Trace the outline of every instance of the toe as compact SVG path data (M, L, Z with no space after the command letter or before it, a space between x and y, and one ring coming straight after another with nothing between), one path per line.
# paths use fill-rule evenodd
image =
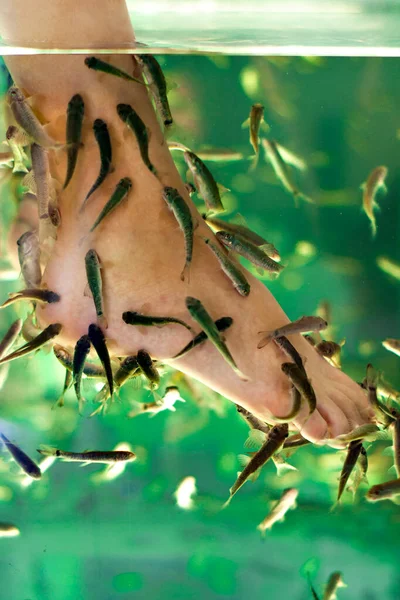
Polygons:
M302 436L314 443L318 443L322 441L327 435L328 427L327 423L320 413L317 408L309 417L301 415L294 422Z

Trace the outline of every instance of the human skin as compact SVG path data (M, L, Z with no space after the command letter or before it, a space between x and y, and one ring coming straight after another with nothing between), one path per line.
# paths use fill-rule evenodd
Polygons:
M53 252L44 272L43 284L61 296L61 302L36 309L41 327L59 321L64 328L57 341L72 349L78 339L96 319L93 300L84 293L87 286L84 258L88 248L94 248L101 259L105 310L109 328L105 331L110 354L125 357L144 347L153 356L195 378L264 419L289 413L291 406L288 381L281 371L281 364L287 359L273 343L257 351L258 333L288 323L288 318L266 287L248 272L251 292L248 298L241 297L222 273L217 261L201 237L213 235L191 202L174 164L160 128L145 86L88 70L84 63L85 55L9 56L6 61L15 82L31 99L33 107L48 124L48 130L60 143L65 141L66 106L72 96L79 92L85 101L85 116L81 148L73 180L58 197L62 221ZM80 0L36 1L34 8L22 0L7 2L1 25L3 35L10 44L32 46L37 39L51 47L67 47L73 30L73 47L119 47L135 41L123 0ZM303 407L294 423L304 436L315 442L342 434L367 421L372 415L364 393L356 383L322 359L303 337L296 335L289 338L302 356L317 397L317 410L309 417L307 405ZM227 344L240 369L249 379L242 382L209 342L178 360L169 359L191 340L190 332L177 325L155 328L132 327L122 321L122 312L133 309L150 315L173 316L185 320L198 330L185 307L185 296L198 297L213 317L231 316L235 322L225 334ZM164 185L176 187L189 205L196 224L193 258L189 281L182 282L179 277L185 261L183 235L161 196ZM92 132L92 123L97 117L107 121L112 141L114 170L90 199L82 214L79 209L99 170L98 148ZM119 119L116 110L117 103L129 103L138 112L150 132L150 158L158 173L157 179L143 163L134 136ZM133 183L129 197L90 235L89 230L121 177L130 177ZM63 184L66 171L66 152L57 150L51 158L52 176ZM132 74L134 63L130 55L113 55L112 64ZM30 204L20 216L19 230L11 232L10 244L12 252L21 230L21 218L30 221L32 213Z

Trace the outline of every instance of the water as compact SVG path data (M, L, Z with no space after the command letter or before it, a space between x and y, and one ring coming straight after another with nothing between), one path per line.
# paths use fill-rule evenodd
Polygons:
M122 441L131 443L139 459L114 481L98 482L92 477L102 469L93 466L82 469L69 463L53 465L42 480L24 488L14 466L0 461L0 521L13 521L21 530L20 538L1 540L0 578L11 600L33 600L177 598L199 600L288 597L303 600L311 595L298 570L312 556L320 562L314 581L319 590L332 571L341 570L348 587L338 590L338 598L392 600L398 598L398 507L388 502L372 505L363 501L367 486L361 488L355 505L346 491L342 509L329 513L336 493L342 453L323 448L302 448L289 460L298 470L278 479L273 465L267 464L257 482L246 484L226 511L219 512L238 471L237 455L242 453L247 430L231 403L199 386L193 394L183 385L181 392L187 403L177 403L177 411L126 419L133 401L151 401L149 392L129 383L121 392L121 399L106 416L82 420L72 391L68 392L64 409L52 409L63 387L64 371L51 353L43 353L12 363L2 394L1 420L31 457L40 443L53 443L64 449L112 448ZM241 56L225 54L216 56L160 55L159 60L169 81L177 85L169 94L176 125L172 137L192 148L225 147L251 156L247 130L240 129L253 102L263 102L273 137L304 159L309 169L295 176L302 190L315 200L315 206L301 202L298 208L262 158L256 173L248 173L249 161L209 164L217 181L231 190L224 198L231 216L238 211L251 227L277 245L287 266L280 278L266 283L291 319L314 313L322 299L332 303L333 339L344 340L342 369L358 382L364 377L366 364L371 361L395 387L400 385L398 358L381 347L382 339L399 336L398 281L377 267L379 255L400 261L397 245L399 226L397 158L399 143L398 101L400 92L396 60L382 57L304 58L297 56L253 56L246 38L239 44ZM376 165L388 166L388 193L379 197L378 234L372 241L369 221L361 209L361 184ZM300 488L299 507L273 528L262 543L255 527L267 513L268 503L291 485ZM388 442L378 442L369 450L369 485L388 479L392 459L381 452ZM5 238L17 210L9 186L2 186L2 268L10 271ZM180 481L189 474L196 477L198 492L192 512L177 508L173 494ZM221 44L219 23L207 40L191 42L191 49L213 50ZM22 310L1 310L0 327L2 333ZM2 281L1 298L22 287L20 281ZM85 394L90 400L96 395L92 384L85 382ZM176 47L172 35L159 44ZM6 71L2 71L2 91L8 87ZM176 157L179 170L186 175L180 156ZM137 38L151 45L152 35ZM228 47L232 54L233 38L230 30ZM259 55L264 44L256 39ZM181 40L184 49L190 42Z

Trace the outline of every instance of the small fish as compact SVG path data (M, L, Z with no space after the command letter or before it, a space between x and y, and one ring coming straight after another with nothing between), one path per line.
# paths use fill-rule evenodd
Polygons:
M287 415L279 417L272 415L273 420L278 423L287 423L293 421L296 417L300 411L302 402L302 396L299 390L293 385L291 389L292 405L292 409ZM293 363L286 363L289 364L295 364ZM304 369L303 371L305 376Z
M102 119L96 119L93 124L93 131L99 148L100 158L100 172L94 183L86 196L80 210L82 211L88 199L98 188L103 182L112 169L112 148L110 136L107 125Z
M53 348L53 352L58 360L64 368L71 372L73 371L73 358L71 355L66 349L56 343ZM99 366L95 364L86 362L83 369L83 374L88 378L92 378L96 379L105 377L105 372L102 366Z
M213 176L208 168L193 152L185 151L184 154L184 159L193 176L195 186L199 195L204 199L209 214L224 212L224 208L222 202L219 188Z
M191 350L199 345L203 343L208 339L207 334L203 331L202 331L194 337L192 341L187 344L179 353L173 356L170 360L180 358L187 354ZM230 317L223 317L216 320L215 325L219 332L223 332L229 328L233 323L233 319Z
M336 600L336 592L339 587L348 587L343 581L341 572L333 572L330 576L326 585L323 597L323 600Z
M257 165L259 154L259 133L261 124L264 123L264 106L259 103L255 103L251 108L249 118L244 122L242 127L246 127L249 126L250 134L250 143L253 148L255 155L255 161L252 168L254 169Z
M362 440L355 440L349 443L349 444L347 453L340 476L338 492L336 504L334 506L339 502L347 483L352 472L356 464L362 449Z
M179 319L172 317L163 317L143 315L137 312L131 311L127 311L123 313L122 318L125 323L131 325L151 327L154 326L162 327L169 324L177 324L181 325L193 333L193 329L187 324L183 321Z
M296 506L296 501L298 494L298 490L295 488L290 488L285 490L270 512L265 518L256 528L265 536L266 529L271 529L274 524L278 521L282 521L289 509L294 509Z
M104 61L93 56L85 57L85 65L90 69L100 72L106 73L126 80L133 81L142 85L145 85L144 82L130 75L124 71Z
M139 64L146 79L148 85L153 95L156 106L165 127L172 125L173 121L167 95L167 84L161 68L155 57L150 54L142 54L134 56Z
M48 148L61 146L46 133L42 125L26 101L26 99L22 92L17 87L13 86L9 88L7 95L7 101L10 107L14 117L19 126L23 128L33 141L43 147Z
M176 505L185 510L191 510L194 506L194 502L192 497L196 494L197 490L196 485L196 481L195 477L191 476L187 476L180 482L177 488L173 494L176 499Z
M366 474L368 469L368 460L367 453L364 447L362 446L358 460L356 465L354 477L351 485L348 489L353 493L353 501L361 483L364 481L368 483Z
M288 424L275 425L269 432L266 440L259 450L253 455L251 459L243 470L239 475L236 481L230 490L230 496L224 507L228 505L235 494L243 485L249 477L264 465L275 453L279 451L288 435Z
M75 169L79 150L83 144L81 140L82 132L82 127L85 108L83 99L80 94L75 94L68 103L67 114L66 134L67 152L67 169L66 178L63 187L65 190L71 180Z
M62 392L60 396L56 402L55 405L59 407L63 407L64 405L64 399L65 395L69 389L73 384L73 374L67 369L65 369L65 376L63 388Z
M90 351L91 345L90 339L88 335L82 335L75 345L73 360L73 381L76 395L78 400L79 406L79 411L81 411L83 400L81 393L81 384L82 376L86 359Z
M165 410L176 411L175 405L176 401L186 402L180 396L179 389L175 386L170 386L166 388L163 398L158 397L156 401L148 403L144 403L140 404L139 409L136 408L127 415L130 417L134 417L139 414L150 413L154 416L160 412Z
M396 472L398 478L400 478L400 417L398 417L393 424L393 440L394 460L394 464Z
M103 366L106 376L109 388L111 398L113 394L113 376L110 359L109 353L107 347L105 337L101 329L98 325L92 323L89 326L88 331L88 335L91 343L95 349L98 356Z
M41 479L41 473L40 469L34 461L29 457L17 446L8 440L4 434L0 434L0 437L9 452L15 461L25 473L34 479Z
M311 579L309 576L308 578L309 581L308 581L311 591L313 598L313 600L320 600L320 598L317 593L313 585L312 584Z
M341 442L348 443L357 440L363 439L372 441L378 437L380 437L376 435L381 431L377 425L371 423L367 423L356 428L352 431L348 433L340 435L333 439ZM332 440L324 440L327 442Z
M289 363L291 362L281 364L281 369L290 380L295 388L299 391L301 395L307 402L309 406L309 414L311 415L316 408L317 400L312 386L304 370L299 368L295 363Z
M300 434L295 434L288 437L283 446L283 450L301 447L305 445L307 445L311 443L310 441L306 439Z
M185 258L185 264L180 277L183 282L185 278L186 273L189 282L189 273L193 252L193 236L194 226L191 212L185 201L176 189L171 187L164 187L162 195L169 208L173 213L184 235L186 260Z
M59 335L62 329L62 324L56 323L48 326L38 335L36 337L19 348L12 353L0 359L0 364L1 364L17 359L30 353L38 349L44 345L58 335Z
M240 235L222 231L218 231L216 234L217 239L226 247L231 250L244 257L257 267L275 274L279 274L283 270L284 266L276 262L271 258L259 247L248 241Z
M15 525L8 523L0 522L0 538L4 538L15 537L20 535L20 531Z
M22 327L22 319L18 319L13 322L0 342L0 360L12 346L16 340L21 331Z
M283 336L314 331L320 331L326 328L328 324L325 320L319 317L311 316L304 316L293 322L289 323L269 332L258 332L264 336L258 344L257 349L262 348L272 340L278 337Z
M0 309L11 305L19 301L24 300L31 300L44 303L52 303L59 302L61 298L58 294L49 290L41 289L26 289L21 291L8 294L10 298L1 305L0 304Z
M271 427L259 419L248 410L236 404L236 409L238 413L244 419L251 429L256 429L254 430L260 431L268 435L271 429Z
M204 238L205 243L207 244L215 255L219 262L222 270L231 281L234 287L241 296L247 297L250 292L250 285L241 270L235 263L208 238Z
M85 265L88 284L93 297L94 302L99 325L107 329L108 326L103 307L103 298L101 270L100 260L98 255L94 249L89 249L85 256Z
M384 405L378 400L377 391L378 375L371 364L367 364L366 377L363 382L362 387L367 390L367 397L370 405L374 411L376 420L387 427L393 422L393 418L387 411Z
M389 351L392 352L398 356L400 356L400 340L391 338L388 338L382 342L383 347Z
M376 258L376 262L379 268L386 273L398 280L400 280L400 264L393 260L384 256L380 256Z
M375 237L377 229L376 225L376 221L374 213L374 209L378 209L379 207L376 201L377 192L381 189L386 193L387 189L385 185L385 180L389 170L384 166L379 166L372 170L367 179L361 186L363 193L363 204L362 208L370 221L372 230L372 237Z
M28 169L25 163L28 163L28 158L23 148L30 145L30 140L28 135L21 129L11 124L6 131L6 139L5 143L10 147L12 153L13 165L12 173L19 172L27 173Z
M229 223L221 219L203 214L203 218L214 232L223 231L236 235L240 235L245 240L257 246L272 259L279 262L281 258L280 254L273 244L269 242L261 236L251 230L243 224Z
M372 486L368 491L366 495L366 499L370 502L375 502L387 499L391 499L396 497L396 496L400 495L400 478L383 483Z
M35 193L37 198L39 219L49 219L50 187L50 171L48 153L46 149L35 143L31 147L32 170L35 184Z
M156 175L157 173L155 168L152 164L149 157L149 135L145 124L133 108L127 104L117 104L117 111L120 118L131 130L134 134L136 138L141 156L144 163L151 172Z
M323 340L316 345L316 348L320 355L328 359L334 363L340 368L340 355L342 346L333 341Z
M212 147L210 148L205 147L197 152L197 157L204 161L219 162L235 162L244 160L245 158L244 154L229 148L218 148Z
M193 297L188 296L185 301L186 306L192 317L200 326L206 334L209 339L227 362L235 372L243 381L247 381L248 379L238 368L231 354L221 336L214 322L200 301Z
M107 482L115 479L123 474L126 468L127 463L120 461L119 462L109 465L102 470L101 471L97 471L91 475L91 480L97 483ZM132 451L131 445L125 442L121 442L114 447L112 451Z
M150 384L150 389L153 391L158 388L160 381L160 377L159 373L155 367L152 358L146 350L142 349L138 351L136 358L140 368L146 378Z
M299 368L304 370L304 367L302 359L300 355L296 349L286 336L282 335L283 336L275 337L274 340L275 344L281 349L290 360L296 364Z
M112 195L100 213L100 214L91 228L89 232L93 232L96 228L106 216L110 214L126 197L129 193L132 186L132 182L130 178L126 177L120 180L117 185Z
M98 451L98 450L79 452L73 452L65 451L46 445L41 445L37 451L44 456L54 456L68 462L82 462L88 464L97 463L114 464L118 462L131 462L137 458L134 452L121 450L119 451Z
M301 198L308 202L313 203L313 201L301 192L294 183L292 176L287 165L283 159L279 151L277 142L276 141L263 138L262 142L265 152L266 157L271 164L276 176L288 192L292 194L296 204L300 198Z
M114 383L117 388L121 387L130 377L141 374L141 370L139 364L137 360L136 355L131 355L133 356L129 356L122 361L119 368L116 372L114 376Z

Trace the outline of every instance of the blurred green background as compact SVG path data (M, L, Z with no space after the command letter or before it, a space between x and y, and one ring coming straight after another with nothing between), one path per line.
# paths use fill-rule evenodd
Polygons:
M80 418L73 392L67 394L65 408L53 408L63 386L64 371L50 351L11 363L9 376L1 392L0 426L34 458L38 444L49 443L66 450L111 449L122 440L131 444L138 457L117 480L100 482L91 476L103 468L56 462L40 481L23 488L21 475L5 454L0 462L0 521L14 522L21 530L21 537L0 540L0 598L7 600L98 600L164 598L203 600L285 598L305 600L311 597L307 583L299 574L300 567L312 556L320 562L314 585L319 589L333 570L341 570L348 587L338 590L338 599L394 600L399 598L398 542L400 530L400 508L388 501L373 505L364 501L365 486L360 489L355 504L347 491L341 508L328 512L335 498L343 453L328 449L302 448L289 460L298 470L278 478L273 463L266 466L256 483L247 483L224 512L219 510L238 471L237 455L242 453L248 429L229 402L196 383L191 393L184 384L180 390L187 403L177 403L177 411L127 418L133 400L151 401L150 392L128 383L106 416ZM315 200L315 206L301 202L298 209L262 157L255 173L248 172L250 162L208 163L217 181L232 190L223 198L231 213L241 212L251 227L271 240L279 249L287 268L276 282L265 281L291 319L314 313L322 299L332 304L332 339L347 339L342 353L343 369L359 382L364 377L366 362L372 362L394 386L399 385L398 358L381 347L382 339L399 336L399 281L379 270L375 259L383 255L400 262L398 193L399 185L398 165L400 128L398 63L396 59L350 58L251 58L222 56L159 56L168 80L177 85L169 94L176 125L169 137L199 151L206 146L231 148L251 157L247 131L240 128L254 102L263 102L271 136L306 160L308 171L295 175L301 189ZM372 240L369 222L361 209L361 184L378 164L388 166L388 195L380 197L377 238ZM269 504L289 485L300 488L298 507L261 540L255 528L268 511ZM378 442L369 451L369 484L393 478L387 472L393 461L381 452L388 443ZM1 267L8 269L6 242L8 228L16 210L16 200L6 184L2 189ZM196 478L198 492L191 512L177 508L173 494L180 481L189 474ZM0 311L0 331L4 333L21 309ZM21 287L20 281L1 281L0 298ZM92 384L85 381L85 395L89 400L96 394ZM7 74L2 71L2 93L8 87ZM186 174L181 156L176 152L177 166ZM167 372L161 389L171 381Z

